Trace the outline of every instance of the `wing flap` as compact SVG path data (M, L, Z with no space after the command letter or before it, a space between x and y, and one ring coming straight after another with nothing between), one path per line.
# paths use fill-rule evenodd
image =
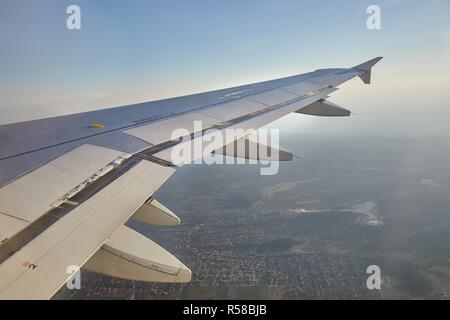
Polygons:
M0 265L0 299L48 299L71 277L66 268L74 265L81 266L100 248L117 229L126 222L129 218L160 185L173 173L174 169L145 161L141 161L99 192L74 209L67 215L63 217Z
M65 201L64 197L69 194L77 187L81 188L83 183L96 174L99 176L108 170L108 165L123 155L122 152L92 145L83 145L58 158L16 180L0 189L0 213L14 217L25 221L32 222L48 211Z
M0 244L6 241L15 234L17 233L24 228L29 225L29 222L13 217L3 214L0 213Z

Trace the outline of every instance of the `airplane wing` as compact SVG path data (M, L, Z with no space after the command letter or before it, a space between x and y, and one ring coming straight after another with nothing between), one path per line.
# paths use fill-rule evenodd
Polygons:
M153 193L180 167L208 153L247 158L253 157L248 151L241 152L229 147L238 141L245 141L248 147L259 143L248 133L292 112L321 116L349 116L351 112L326 100L330 94L337 90L337 86L355 77L360 77L364 83L370 83L371 69L381 59L380 57L351 68L323 69L305 74L215 91L151 102L0 126L0 299L49 299L72 277L73 269L82 266L89 270L121 278L155 282L190 282L192 272L177 259L154 242L124 225L130 219L160 226L173 226L180 223L180 219L165 206L152 197ZM210 129L220 132L236 128L238 133L217 143L211 148L196 148L184 157L174 156L176 148L204 141L205 136L211 135ZM292 154L273 146L268 146L279 153L279 160L291 160Z

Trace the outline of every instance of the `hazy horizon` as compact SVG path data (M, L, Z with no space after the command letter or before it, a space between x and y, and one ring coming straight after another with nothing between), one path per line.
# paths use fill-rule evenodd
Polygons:
M450 116L450 4L447 0L420 1L385 0L376 2L381 8L382 30L368 30L366 26L366 8L372 2L355 0L337 3L333 1L312 2L306 1L256 1L216 3L208 1L196 1L188 3L151 1L136 1L126 7L112 1L107 4L83 0L77 1L82 13L82 30L70 31L65 28L66 8L72 2L46 0L32 3L21 1L2 1L0 13L0 48L2 52L0 83L0 124L105 108L217 89L312 71L319 68L352 66L377 56L386 57L374 68L372 85L366 86L356 79L345 85L329 99L351 110L356 114L349 119L321 119L304 116L291 115L273 124L293 132L308 133L426 136L448 136L447 120Z

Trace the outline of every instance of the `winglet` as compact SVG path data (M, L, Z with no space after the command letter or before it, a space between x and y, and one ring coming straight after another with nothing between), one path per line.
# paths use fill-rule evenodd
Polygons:
M352 67L354 68L351 68L362 73L359 76L364 83L366 84L370 84L371 82L371 70L374 65L380 61L383 57L378 57L373 59L356 66Z

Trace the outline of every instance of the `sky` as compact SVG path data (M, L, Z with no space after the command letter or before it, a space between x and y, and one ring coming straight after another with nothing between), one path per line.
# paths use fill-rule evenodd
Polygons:
M1 0L0 5L0 124L129 104L217 89L307 72L326 67L350 67L377 56L386 57L373 70L373 85L365 86L357 78L344 85L330 100L352 110L356 114L349 119L327 119L291 114L271 126L282 127L288 132L335 134L431 136L450 136L450 0L348 0L344 1L258 0L151 1L147 0L120 1L80 0ZM74 3L81 8L81 30L69 30L66 26L66 8ZM366 25L368 5L377 4L381 10L381 30L369 30Z

